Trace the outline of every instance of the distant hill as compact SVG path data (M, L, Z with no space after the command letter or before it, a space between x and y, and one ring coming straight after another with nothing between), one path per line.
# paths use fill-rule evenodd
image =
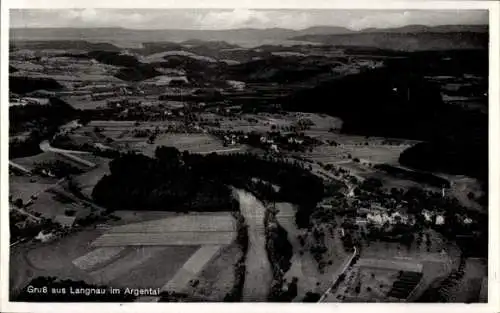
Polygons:
M374 31L360 33L337 35L309 35L294 37L293 39L302 41L317 42L323 44L339 46L360 46L394 50L407 51L449 50L464 49L487 49L489 39L488 33L467 31L459 32L447 32L440 30L436 32L422 31L415 31L405 30L400 32L393 30L381 32L382 31Z
M42 50L51 50L49 49L68 50L91 51L91 50L112 51L120 51L120 49L114 45L106 42L94 43L82 40L74 39L66 40L57 38L52 40L39 40L39 39L31 41L15 41L11 43L10 49L19 49Z
M415 25L406 25L406 26L395 28L366 28L359 32L364 33L371 33L375 32L382 33L410 33L427 32L440 33L463 32L467 32L488 33L489 29L488 25L441 25L437 26Z
M267 44L288 44L304 42L316 42L329 44L342 45L370 46L388 49L406 49L415 50L420 46L420 50L451 47L457 48L484 47L488 37L488 25L447 25L430 27L421 25L411 25L400 28L380 29L372 28L356 31L341 27L331 26L317 26L299 30L279 28L260 29L250 28L219 30L196 30L176 29L154 30L137 30L120 28L10 28L10 37L12 41L74 41L105 42L120 46L137 47L146 42L171 42L198 45L202 42L210 41L220 42L214 46L221 48L229 48L235 45L246 46L257 46ZM95 48L85 50L112 50ZM444 42L439 44L439 40Z

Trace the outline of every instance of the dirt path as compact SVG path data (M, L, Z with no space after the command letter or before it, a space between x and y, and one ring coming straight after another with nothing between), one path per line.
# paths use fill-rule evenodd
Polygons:
M266 301L268 296L273 277L265 246L265 236L264 217L265 207L257 198L250 193L242 190L235 190L236 197L239 200L241 212L248 226L249 244L246 260L246 275L243 293L243 302L247 302Z

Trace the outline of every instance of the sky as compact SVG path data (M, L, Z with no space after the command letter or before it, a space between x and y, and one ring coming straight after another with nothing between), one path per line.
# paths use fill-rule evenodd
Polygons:
M373 27L381 28L394 27L417 24L426 25L469 24L488 24L488 10L334 10L330 9L312 10L297 10L243 9L238 9L49 9L11 9L10 14L10 25L15 28L32 27L119 27L135 29L216 29L255 28L275 28L302 29L313 26L341 26L356 30Z

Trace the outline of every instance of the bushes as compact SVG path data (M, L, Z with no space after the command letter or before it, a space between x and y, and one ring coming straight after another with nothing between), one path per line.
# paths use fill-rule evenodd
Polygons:
M312 292L308 291L302 301L305 302L314 303L318 302L321 297L322 296L318 293Z

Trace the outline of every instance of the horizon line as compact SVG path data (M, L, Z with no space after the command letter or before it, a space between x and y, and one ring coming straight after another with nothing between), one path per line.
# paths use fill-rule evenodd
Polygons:
M265 28L247 27L229 28L211 29L189 28L130 28L119 26L103 26L91 27L93 26L85 27L86 26L76 27L57 26L47 27L42 26L38 27L36 26L24 27L9 27L9 30L20 29L117 29L139 31L159 31L163 30L182 31L220 31L243 30L280 30L301 31L313 28L339 28L355 32L374 29L384 30L385 29L395 29L414 26L433 28L449 26L489 26L489 23L483 23L473 24L470 23L466 24L443 24L437 25L415 24L409 24L393 27L370 27L358 29L350 28L345 26L327 25L318 25L297 29L281 27L269 27Z

